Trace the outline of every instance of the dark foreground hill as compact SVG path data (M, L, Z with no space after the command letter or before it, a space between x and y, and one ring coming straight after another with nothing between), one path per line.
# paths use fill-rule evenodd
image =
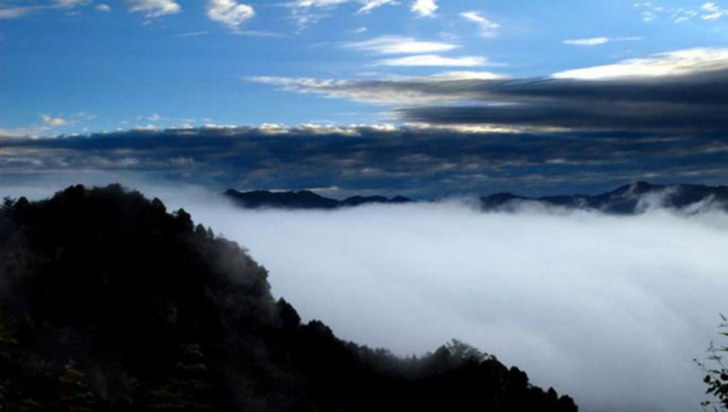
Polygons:
M401 410L577 411L572 399L530 385L526 374L455 340L422 358L396 358L384 349L374 350L338 339L327 326L317 320L302 324L294 308L285 301L272 299L265 269L252 260L244 250L199 225L194 226L190 216L182 210L169 214L160 200L150 200L114 185L99 190L73 186L44 201L6 200L0 212L0 410L130 411L159 410L192 411L359 411Z
M659 207L676 210L687 210L693 207L715 207L728 210L728 187L678 184L672 185L655 185L643 182L639 182L596 195L584 195L580 194L537 197L528 197L506 192L479 197L480 205L483 211L504 210L512 210L524 204L531 204L547 206L555 206L570 209L592 210L610 214L628 215L639 214L653 207ZM289 191L281 192L259 191L241 192L230 189L223 194L235 204L244 208L318 209L327 210L371 204L398 204L415 202L413 200L399 196L392 198L381 196L356 196L340 200L325 197L309 191Z

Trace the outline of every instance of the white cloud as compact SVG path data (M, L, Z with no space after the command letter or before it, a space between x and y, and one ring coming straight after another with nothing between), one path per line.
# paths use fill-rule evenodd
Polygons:
M242 24L254 17L255 13L253 8L249 5L237 3L233 0L209 0L207 6L207 16L212 20L223 24L232 30L235 31L239 30Z
M181 6L174 0L124 0L131 12L139 12L144 14L147 19L152 19L167 15L177 14L181 12Z
M352 0L296 0L296 1L284 4L291 9L292 17L298 26L299 30L302 30L309 26L317 23L321 20L329 17L329 15L315 10L324 9L328 9L336 7L342 4L350 2Z
M148 131L154 131L158 130L158 127L155 125L151 124L148 124L144 125L136 125L133 130Z
M478 92L474 92L468 81L478 81L503 79L508 77L496 73L475 71L449 71L427 76L400 76L362 81L333 79L296 78L267 76L247 77L248 81L276 86L284 91L305 94L312 94L319 95L329 98L337 98L366 103L391 105L392 104L408 104L412 105L429 104L434 101L441 103L446 101L450 102L463 101L471 98L475 99L479 97ZM453 94L451 88L443 87L445 83L459 91ZM417 85L423 87L411 87ZM436 86L427 87L432 84Z
M375 65L386 66L405 66L409 67L422 66L447 67L447 66L458 67L467 67L484 66L488 64L487 58L479 56L446 57L433 54L425 54L419 55L378 60Z
M703 20L716 20L726 16L728 16L728 10L721 7L716 3L712 2L708 2L701 6L701 10L704 14L700 15Z
M0 20L7 19L15 19L20 18L32 13L48 8L47 6L30 6L26 7L15 7L0 9Z
M574 39L564 40L563 43L568 45L585 46L593 46L600 45L608 43L610 39L606 37L597 37L593 38Z
M427 77L428 79L437 80L494 80L505 79L509 77L503 75L491 72L458 71L450 71L446 72L440 73Z
M712 1L703 3L700 7L696 8L676 7L668 8L656 5L650 2L637 2L634 6L642 9L642 19L646 22L650 22L656 19L661 15L666 16L675 23L683 23L694 20L698 17L704 21L712 21L720 19L724 17L728 17L728 9L724 8L716 2Z
M43 123L44 126L49 127L57 127L66 125L70 124L68 120L60 117L53 117L49 115L45 114L42 114L41 116Z
M210 33L209 31L197 31L193 32L188 32L177 34L176 37L194 37L206 35Z
M359 3L360 7L356 13L364 14L368 13L377 8L387 5L394 5L399 4L397 0L297 0L284 4L291 9L293 18L299 26L299 29L303 29L324 19L331 16L324 11L346 4Z
M637 41L644 39L641 37L618 37L614 38L606 37L595 37L593 38L571 39L563 41L563 44L578 46L594 46L601 45L612 42L633 41Z
M491 37L495 36L496 32L501 28L501 25L488 19L488 18L482 16L479 12L475 11L466 12L460 13L461 17L471 22L476 23L479 27L481 36L486 37Z
M379 7L390 4L391 5L398 3L394 0L361 0L362 6L358 12L361 13L367 13Z
M411 7L411 11L416 14L420 16L433 16L436 11L437 11L438 7L435 0L415 0Z
M98 4L94 9L100 12L109 12L111 11L111 7L107 4Z
M631 59L614 64L565 71L553 74L553 78L565 78L585 80L605 80L646 77L679 76L699 72L728 69L728 49L697 48L657 54L647 58Z
M53 4L58 7L64 8L68 8L68 9L88 4L92 1L90 0L53 0Z
M54 128L76 124L80 121L91 119L92 116L82 112L78 112L69 118L65 118L58 116L52 116L48 114L40 114L41 121L39 124L35 124L11 128L0 128L0 138L32 137L35 138L53 131Z
M346 3L352 0L299 0L292 5L298 7L331 7Z
M358 42L344 43L343 46L347 48L369 52L379 54L403 54L430 53L448 51L458 48L459 46L454 44L441 42L421 41L408 37L388 35Z

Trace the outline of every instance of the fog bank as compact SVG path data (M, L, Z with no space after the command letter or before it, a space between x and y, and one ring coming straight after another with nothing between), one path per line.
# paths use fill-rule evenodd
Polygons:
M523 368L538 386L551 386L574 397L583 411L699 411L705 389L701 372L691 359L705 357L705 349L717 336L718 313L728 311L725 298L728 290L728 215L715 211L685 217L657 209L640 216L620 217L555 209L524 208L515 213L482 213L469 207L467 202L373 206L331 211L243 210L232 206L219 196L194 187L172 188L138 183L145 195L162 197L169 209L184 207L197 220L249 249L253 258L269 269L274 294L290 300L304 320L319 319L330 325L338 336L363 344L390 349L401 355L422 354L455 337L497 356L502 362ZM32 198L61 189L60 185L49 189L34 187ZM6 187L0 194L22 195L28 192Z
M704 391L701 372L691 359L704 357L707 345L715 336L719 312L727 310L725 302L728 280L728 217L718 212L683 218L662 210L635 217L615 217L592 213L539 210L483 214L457 202L398 206L370 206L332 212L280 211L250 211L193 205L189 207L196 219L248 247L253 257L269 269L274 293L291 301L305 319L322 319L341 337L372 346L384 346L400 354L424 353L452 338L461 339L526 370L537 385L551 385L574 396L584 410L682 411L699 410Z

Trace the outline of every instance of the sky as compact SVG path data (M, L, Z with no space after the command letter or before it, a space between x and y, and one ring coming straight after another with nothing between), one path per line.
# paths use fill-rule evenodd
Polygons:
M0 5L0 85L0 129L44 135L125 130L135 128L201 126L206 124L257 125L268 123L295 125L306 123L351 124L403 121L392 114L390 101L365 105L350 98L329 98L311 91L301 94L282 91L302 89L284 82L304 78L314 81L361 81L444 74L478 79L493 76L516 78L548 77L556 73L688 49L728 47L728 2L596 0L591 1L487 0L348 0L236 1L129 0L121 1L63 0L1 0Z
M728 119L728 1L661 0L526 1L488 0L297 0L283 1L79 0L0 0L0 177L14 181L38 178L39 174L69 175L81 172L137 173L223 189L334 189L430 196L509 189L529 195L580 191L593 193L638 180L716 184L725 182Z

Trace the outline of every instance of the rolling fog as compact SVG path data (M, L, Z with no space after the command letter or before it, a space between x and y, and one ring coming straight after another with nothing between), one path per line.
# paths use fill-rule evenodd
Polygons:
M718 339L719 312L728 312L728 215L715 211L687 217L656 209L638 217L617 217L552 209L523 208L516 213L480 213L463 201L429 204L360 207L336 211L243 210L232 206L218 196L198 190L181 190L146 186L145 195L162 197L170 209L183 206L200 222L249 249L252 257L269 269L273 293L292 302L304 320L323 319L339 337L372 346L388 348L400 355L423 354L456 337L526 371L534 383L574 396L583 411L699 411L704 389L701 372L692 358L704 359L710 341ZM28 193L27 188L15 188L7 194ZM36 188L33 197L44 191Z
M704 357L709 342L715 338L720 311L728 311L725 300L728 285L728 215L710 213L692 217L682 217L660 210L637 217L613 217L590 213L530 209L513 214L476 212L465 203L455 202L443 204L363 207L332 212L290 211L246 211L224 207L192 206L193 216L250 249L252 256L268 268L274 293L291 301L305 319L322 319L342 338L369 345L386 347L401 355L424 353L455 337L496 355L503 362L524 368L536 384L554 387L575 397L583 410L682 411L699 410L704 391L701 372L691 359Z

